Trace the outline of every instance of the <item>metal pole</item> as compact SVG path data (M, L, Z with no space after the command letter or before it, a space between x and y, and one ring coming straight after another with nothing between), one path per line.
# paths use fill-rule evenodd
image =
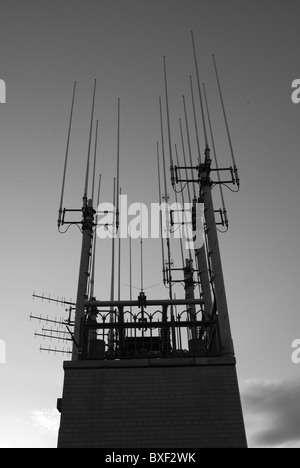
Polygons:
M210 182L204 185L203 192L205 208L205 213L207 234L213 277L214 288L216 299L219 323L223 355L228 354L234 354L234 350L230 326L224 280L217 231L216 227L214 209Z
M83 208L83 231L81 255L78 286L75 317L74 332L74 342L72 356L72 360L81 360L83 349L83 344L81 341L81 324L85 314L85 305L87 297L89 276L90 260L92 252L93 240L94 211L92 207L92 202L91 199L87 207ZM79 343L79 348L74 344Z

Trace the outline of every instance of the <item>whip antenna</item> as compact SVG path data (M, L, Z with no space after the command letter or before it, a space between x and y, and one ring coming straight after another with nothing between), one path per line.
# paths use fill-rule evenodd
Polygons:
M96 80L95 78L94 85L93 98L91 115L90 132L89 136L88 153L87 159L86 176L85 180L84 197L85 203L87 202L88 194L88 183L89 179L90 159L91 145L92 135L92 131L94 112L95 99L96 91Z
M196 54L195 44L193 32L192 30L191 33L193 48L194 58L196 71L198 88L200 103L202 118L205 141L206 148L208 148L208 141L206 125L205 119L203 102L200 84L198 65Z
M70 116L69 125L68 135L67 142L65 160L63 176L62 185L60 204L59 211L58 228L60 228L62 221L63 204L65 187L66 174L67 168L69 149L70 137L72 124L73 116L73 111L75 98L76 86L76 80L74 83L72 101Z
M220 84L219 76L216 63L215 57L213 54L213 59L216 76L219 92L222 108L227 132L230 149L231 154L232 158L234 173L235 171L236 181L239 188L240 185L240 180L239 180L235 157L230 133L228 123L223 97Z

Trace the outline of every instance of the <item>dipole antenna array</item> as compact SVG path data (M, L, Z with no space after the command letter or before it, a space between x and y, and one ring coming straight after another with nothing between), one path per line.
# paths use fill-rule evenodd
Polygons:
M218 314L220 322L222 344L230 355L234 351L230 339L230 329L222 268L217 233L227 231L229 225L224 194L225 187L233 191L239 191L240 183L222 90L215 57L213 55L213 62L230 151L232 166L220 167L217 152L211 115L209 108L207 92L205 85L201 86L199 67L194 36L191 31L192 47L198 89L199 105L197 109L194 92L192 75L189 76L192 110L192 119L194 123L197 165L194 161L193 149L186 96L183 96L183 115L185 127L185 136L181 117L179 117L179 138L181 145L174 144L176 156L176 166L173 162L171 132L172 134L166 68L166 60L164 56L164 76L166 103L166 119L170 158L171 184L175 193L176 204L178 200L177 194L181 192L183 203L185 191L187 199L192 206L192 228L194 235L194 249L189 250L189 259L185 262L183 283L186 291L186 298L193 298L195 287L198 283L200 295L203 299L202 313L205 319L210 320ZM170 298L174 297L172 287L178 281L173 279L172 272L183 268L172 268L171 261L171 241L167 235L167 267L163 274L164 283L168 283ZM162 108L160 98L160 119L162 154L164 174L165 202L169 201L165 172L165 159ZM213 208L212 190L215 186L219 186L221 205L219 211ZM197 114L200 112L204 146L201 151L201 142ZM174 213L170 212L167 224L174 228ZM180 242L181 256L183 261L182 238ZM182 154L180 158L178 150L179 145L182 149ZM158 160L158 171L160 172L159 161L159 152L157 148ZM212 146L213 160L211 158L210 142ZM164 249L162 244L162 257L164 263ZM230 185L236 186L237 190L231 189ZM197 281L194 280L194 273L197 273ZM191 309L190 318L195 314ZM182 156L184 164L179 164ZM160 191L160 174L159 175L159 193ZM197 265L196 271L193 265ZM187 164L187 154L189 159Z
M94 297L95 269L96 243L95 226L96 228L95 217L96 213L95 206L95 186L97 166L97 155L98 133L99 124L98 120L94 121L97 82L95 78L94 82L90 120L86 166L85 171L83 197L83 204L81 208L75 209L68 209L63 207L65 194L67 171L69 159L69 151L75 100L76 82L74 84L68 132L67 144L64 165L59 209L58 226L60 232L65 233L73 225L77 225L80 229L82 233L82 241L80 265L76 304L72 310L74 315L72 323L68 325L73 327L72 335L73 347L72 355L74 360L80 357L81 351L79 346L81 323L85 315L85 302L88 297ZM95 140L91 190L90 190L91 155L94 123L95 125ZM101 177L100 175L98 190L98 205L99 203ZM78 216L78 220L66 218L71 214L74 218ZM61 229L66 226L64 231Z
M154 323L152 314L147 314L146 307L162 304L162 320L166 327L160 334L166 344L171 337L168 346L159 352L176 356L177 345L182 342L181 327L187 326L189 342L200 340L202 344L219 340L213 336L218 317L223 354L232 354L233 350L218 239L218 231L225 232L229 226L225 201L224 188L239 190L240 182L216 60L213 55L213 62L230 151L232 166L220 166L213 127L213 120L209 106L207 88L200 82L200 70L193 31L191 33L192 47L199 101L195 98L193 76L189 75L190 98L182 94L183 115L178 116L179 128L174 133L170 109L166 57L163 57L164 104L159 97L160 143L156 141L159 204L163 207L160 211L160 228L163 283L168 289L169 299L165 301L148 301L145 295L144 278L144 265L143 228L141 233L140 250L141 290L137 302L132 299L132 244L129 240L130 301L121 301L121 281L122 251L120 221L120 134L121 106L119 97L117 113L117 155L116 174L113 185L113 202L112 222L103 227L112 232L111 287L109 301L97 301L95 294L95 280L96 266L98 213L96 202L97 151L99 136L99 121L94 119L96 102L97 80L94 81L84 182L82 208L68 210L64 205L76 91L76 81L73 88L58 214L58 232L65 233L73 225L78 225L82 234L82 242L77 297L75 302L48 298L49 303L56 302L68 307L68 319L52 319L30 315L32 319L38 320L44 325L41 333L37 332L35 336L72 343L72 350L42 347L43 352L72 353L72 359L77 360L93 355L92 347L101 345L98 334L102 332L102 338L107 340L108 351L103 355L113 357L120 351L125 352L124 307L130 306L130 321L126 326L130 329L130 337L139 330L143 335L151 328L140 324L150 320ZM188 246L184 247L183 238L179 236L181 259L180 268L175 268L172 252L176 245L171 236L184 228L190 232ZM174 289L177 282L184 285L186 299L177 301ZM214 209L212 191L219 185L221 205L219 210ZM182 313L177 311L177 305L185 305L186 323L181 320ZM116 240L119 234L118 268L115 268L116 258ZM166 152L169 156L170 182L168 186ZM102 314L103 324L97 322L102 307L109 307ZM176 209L169 208L173 191L176 204ZM100 202L101 174L98 185L97 207ZM186 203L191 208L191 219L187 216ZM94 161L90 163L94 137ZM196 285L199 289L199 299L195 298ZM135 306L141 310L136 316L133 312ZM118 270L118 289L114 280ZM202 313L202 322L197 319L197 313ZM177 271L181 271L181 279L176 279ZM180 194L183 207L178 208ZM45 296L35 296L45 301ZM200 311L196 312L196 306L200 306ZM177 319L177 331L174 324Z

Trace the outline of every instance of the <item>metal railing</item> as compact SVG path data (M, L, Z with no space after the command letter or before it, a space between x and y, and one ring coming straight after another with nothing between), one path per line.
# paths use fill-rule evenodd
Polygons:
M126 312L122 306L110 310L90 311L82 322L80 347L82 359L116 359L149 358L200 357L219 356L221 348L217 315L213 320L203 320L201 310L192 314L190 309L186 309L180 312L174 311L172 306L169 311L167 304L161 310L145 311L143 307L135 313L131 310Z

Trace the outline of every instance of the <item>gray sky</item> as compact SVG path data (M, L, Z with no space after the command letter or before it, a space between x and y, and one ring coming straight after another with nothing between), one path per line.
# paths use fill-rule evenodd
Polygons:
M179 145L178 117L182 116L182 94L189 96L189 75L194 73L190 31L194 31L200 67L201 80L205 81L210 101L219 160L225 165L230 164L230 155L219 103L211 56L216 55L242 186L238 195L225 191L230 223L229 233L220 237L220 241L231 322L250 446L300 446L299 366L291 363L291 342L300 337L300 323L298 299L300 250L298 246L299 230L300 106L291 102L291 82L300 76L298 56L300 6L298 0L108 0L2 0L0 23L0 76L7 84L7 104L0 104L0 126L2 237L0 248L2 264L2 312L0 316L0 339L6 342L7 364L0 364L1 393L0 406L0 447L54 447L56 443L56 399L61 396L63 378L62 357L38 353L41 340L34 340L33 333L40 324L28 322L30 312L56 318L65 315L62 308L31 300L32 291L75 298L76 293L81 237L75 227L62 237L55 230L73 81L77 79L78 89L70 151L70 169L67 182L66 203L67 207L80 207L84 181L84 168L88 145L89 117L93 80L98 79L98 90L95 115L100 121L99 168L103 175L103 198L110 202L112 179L115 173L117 122L117 98L121 99L121 181L130 201L157 202L156 163L156 141L160 138L159 127L158 97L164 94L162 56L167 57L172 136ZM152 285L161 281L160 243L148 240L145 244L145 284ZM99 246L96 291L98 297L107 298L109 272L107 245ZM161 286L149 291L149 295L163 297L166 293ZM134 283L139 285L138 258L136 253ZM125 248L123 282L128 283ZM128 297L128 288L123 286L122 295Z

